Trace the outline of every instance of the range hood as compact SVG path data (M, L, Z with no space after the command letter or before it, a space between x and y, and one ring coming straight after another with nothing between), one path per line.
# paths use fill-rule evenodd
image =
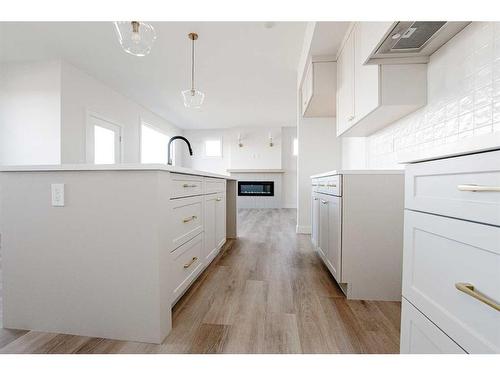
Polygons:
M367 62L373 64L423 63L429 62L429 56L442 46L471 22L422 21L402 21L393 23L384 35L371 54Z

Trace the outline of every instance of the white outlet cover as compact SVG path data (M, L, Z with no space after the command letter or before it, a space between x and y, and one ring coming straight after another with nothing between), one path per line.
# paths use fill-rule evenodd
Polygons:
M56 183L58 184L51 184L51 196L52 206L55 207L63 207L65 203L64 201L65 185L60 183Z

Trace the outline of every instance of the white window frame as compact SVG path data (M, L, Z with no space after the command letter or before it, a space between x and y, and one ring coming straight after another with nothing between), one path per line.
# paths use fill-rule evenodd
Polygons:
M223 138L222 136L220 137L208 137L203 139L203 158L206 159L222 159L223 157ZM206 142L209 141L219 141L220 143L220 156L208 156L206 151Z
M173 136L168 133L163 129L148 122L141 119L140 121L139 134L139 160L141 164L143 163L142 158L142 127L145 126L150 128L164 135L170 140ZM175 143L176 142L172 143L172 165L176 166L176 147ZM165 152L169 151L166 147ZM168 159L168 154L167 156L167 161Z
M111 120L95 112L87 111L86 120L86 163L95 164L94 135L94 126L99 126L111 130L116 134L115 141L115 164L118 164L122 162L123 148L122 126Z

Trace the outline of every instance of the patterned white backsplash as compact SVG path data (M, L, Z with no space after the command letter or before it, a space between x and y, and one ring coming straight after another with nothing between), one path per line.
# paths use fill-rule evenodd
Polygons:
M369 168L402 168L397 163L397 153L401 151L418 151L438 148L445 144L452 144L464 138L477 136L500 131L500 22L473 22L433 55L428 65L428 101L427 105L367 138L367 163Z

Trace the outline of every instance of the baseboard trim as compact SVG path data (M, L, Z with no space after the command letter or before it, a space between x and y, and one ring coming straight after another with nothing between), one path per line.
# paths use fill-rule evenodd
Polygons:
M297 225L296 228L296 233L301 234L311 234L311 226L301 226Z

